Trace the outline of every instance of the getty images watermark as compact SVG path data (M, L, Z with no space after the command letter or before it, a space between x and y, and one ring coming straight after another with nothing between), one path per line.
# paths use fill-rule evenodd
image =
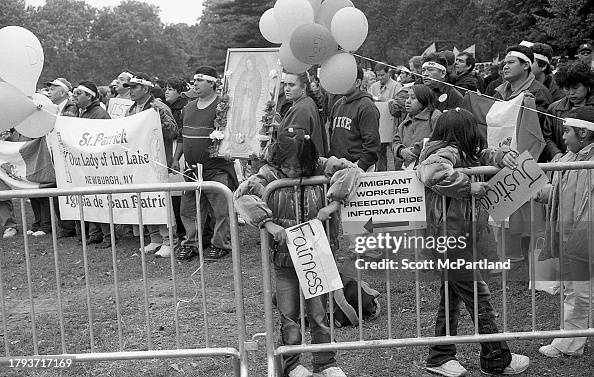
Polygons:
M364 255L377 255L377 251L391 250L392 254L397 254L406 250L412 250L431 249L445 255L445 258L439 258L435 260L417 260L403 257L397 260L386 258L379 260L368 261L362 258L358 258L355 263L356 268L362 270L426 270L463 269L470 270L474 269L481 270L510 270L512 262L508 259L504 261L490 261L486 258L474 261L456 256L456 253L467 248L468 233L464 236L422 236L402 234L393 235L389 233L379 233L373 235L355 237L355 252Z

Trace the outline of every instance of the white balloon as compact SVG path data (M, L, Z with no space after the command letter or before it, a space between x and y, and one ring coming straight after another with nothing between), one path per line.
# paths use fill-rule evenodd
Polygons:
M262 14L259 23L259 28L262 35L265 39L272 43L278 44L282 43L281 33L275 18L274 15L274 10L275 9L271 8Z
M355 51L362 45L366 38L368 33L368 22L364 13L358 9L353 7L346 7L337 11L331 22L331 32L338 44L347 51Z
M0 79L11 84L16 87L26 95L31 96L35 93L37 82L42 71L44 62L44 56L42 47L37 37L27 29L17 26L8 26L0 29Z
M17 124L19 124L36 111L36 105L18 89L14 86L6 82L0 81L0 132L6 130L13 128Z
M281 38L283 42L289 40L294 30L301 25L314 22L314 12L312 6L308 0L277 0L274 7L274 16L279 26Z
M338 53L322 63L320 71L320 83L322 87L332 94L346 94L353 86L357 77L357 65L354 56L348 53Z
M27 137L32 138L38 138L46 135L53 130L57 118L58 110L58 106L52 103L50 99L43 95L38 93L34 93L30 101L37 107L36 111L19 124L14 127L18 132Z

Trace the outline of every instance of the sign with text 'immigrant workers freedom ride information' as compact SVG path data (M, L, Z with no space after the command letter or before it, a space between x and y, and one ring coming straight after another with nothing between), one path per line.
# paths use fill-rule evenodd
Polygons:
M344 234L366 234L380 231L403 230L421 229L426 227L425 187L419 180L414 171L397 171L393 172L380 172L361 174L356 192L349 201L345 203L341 209L341 218Z

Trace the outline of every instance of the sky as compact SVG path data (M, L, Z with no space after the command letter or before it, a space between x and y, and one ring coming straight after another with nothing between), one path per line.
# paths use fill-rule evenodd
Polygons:
M203 0L139 0L139 1L159 6L161 19L165 23L183 23L192 24L196 23L197 19L202 14L202 6ZM118 5L122 0L83 0L87 3L95 7L99 8L107 6L113 7ZM45 4L45 0L26 0L26 5L41 6Z

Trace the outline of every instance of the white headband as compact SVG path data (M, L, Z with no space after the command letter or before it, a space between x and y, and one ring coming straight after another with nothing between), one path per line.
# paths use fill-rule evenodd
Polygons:
M201 74L195 74L194 76L194 80L204 80L212 82L217 82L218 79L215 77L209 75Z
M82 85L78 85L76 89L76 90L80 90L85 92L95 97L97 97L97 94L92 90L87 87Z
M154 86L152 82L140 78L134 77L130 79L130 84L134 83L137 84L145 85L151 87L153 87Z
M70 90L67 85L57 80L50 82L51 85L56 85L62 87L66 92L70 92Z
M123 76L129 78L127 79L131 79L134 76L131 73L127 72L123 72L117 77Z
M532 64L532 60L527 56L521 52L513 50L514 51L510 51L507 55L506 58L509 56L517 57L518 58L528 62L531 64Z
M443 71L447 71L447 68L444 66L436 62L430 61L423 63L422 68L423 69L428 68L426 67L431 67L439 69Z
M541 54L535 53L534 54L534 58L546 62L548 64L550 64L550 60L545 56Z
M573 118L566 118L564 121L564 125L574 127L586 129L592 131L594 131L594 123L585 120Z

